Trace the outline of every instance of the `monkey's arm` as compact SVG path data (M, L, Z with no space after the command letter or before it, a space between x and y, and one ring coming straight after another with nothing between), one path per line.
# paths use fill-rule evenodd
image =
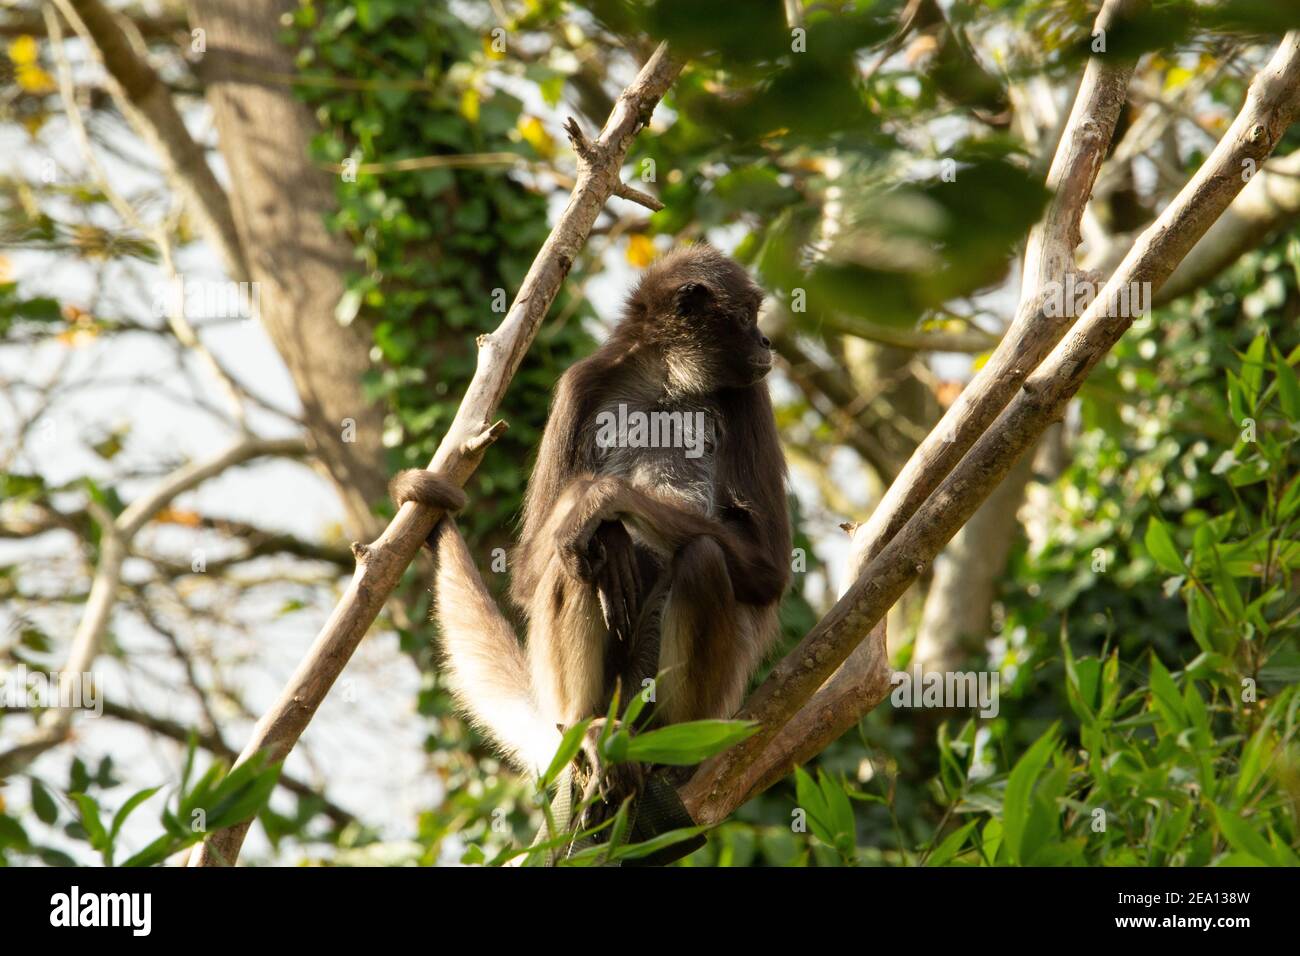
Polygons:
M511 565L510 595L518 607L526 608L540 583L541 565L526 558L535 552L538 537L551 520L558 501L576 475L590 467L581 437L582 424L588 418L601 390L604 362L595 355L574 364L562 375L557 383L533 470L525 492L520 536Z
M635 528L652 547L670 557L691 541L706 536L715 540L721 549L736 599L746 604L763 605L779 601L785 585L785 571L758 541L738 528L685 509L676 504L635 488L622 479L612 475L578 480L575 500L559 530L559 545L566 563L577 576L590 581L601 559L600 549L591 547L597 531L603 522L621 521Z

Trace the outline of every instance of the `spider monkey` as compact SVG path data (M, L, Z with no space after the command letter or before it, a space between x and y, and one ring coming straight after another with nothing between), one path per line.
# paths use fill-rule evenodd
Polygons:
M647 677L663 674L656 687L655 720L670 722L729 716L738 708L747 683L778 636L778 603L788 583L791 534L784 487L786 472L765 379L772 365L771 345L756 325L762 294L741 266L708 245L676 249L651 266L627 300L622 319L602 346L566 371L557 384L534 470L525 493L522 532L512 555L510 597L527 621L527 643L522 647L479 576L453 521L441 521L429 538L437 558L434 613L441 629L448 681L462 709L526 770L547 768L565 727L606 712L616 683L635 691ZM390 490L398 506L411 499L454 511L465 500L458 488L432 472L412 468L397 475ZM704 425L675 443L637 440L637 421Z

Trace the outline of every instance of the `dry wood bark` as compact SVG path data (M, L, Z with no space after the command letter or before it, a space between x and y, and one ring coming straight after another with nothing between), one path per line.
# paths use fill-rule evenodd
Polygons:
M136 46L124 26L131 22L97 0L55 0L60 10L101 59L110 78L110 89L131 124L162 158L168 178L187 199L205 235L215 245L232 280L247 281L248 270L227 197L208 164L202 147L192 139L172 98L172 94L149 63L145 51Z
M289 371L301 401L313 451L341 496L352 534L369 537L378 527L371 508L384 499L386 480L382 434L384 409L365 397L361 381L370 368L370 337L362 326L341 324L335 314L347 273L356 268L348 239L328 231L323 217L335 207L334 181L310 161L307 145L318 130L310 112L283 78L294 75L293 50L279 41L281 15L296 8L293 0L195 0L190 6L191 24L206 31L207 52L198 68L204 80L218 135L220 149L235 188L231 195L233 215L252 278L259 286L260 318Z

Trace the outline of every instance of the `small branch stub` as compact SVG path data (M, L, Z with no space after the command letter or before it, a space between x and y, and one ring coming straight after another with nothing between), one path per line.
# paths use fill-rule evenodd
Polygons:
M481 456L485 450L499 438L509 427L507 422L501 419L474 436L464 442L461 448L462 457L468 458Z

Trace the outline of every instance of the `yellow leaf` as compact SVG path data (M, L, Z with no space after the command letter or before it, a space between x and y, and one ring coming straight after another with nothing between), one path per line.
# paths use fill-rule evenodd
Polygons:
M652 239L645 235L639 234L634 234L629 239L626 255L627 262L642 269L647 266L655 259L657 252Z
M541 158L549 160L555 155L555 143L539 119L535 117L521 115L518 122L519 131L522 137L536 152Z
M56 336L56 340L61 344L70 348L78 348L89 344L97 338L97 331L93 328L78 327L65 330Z
M160 523L174 524L189 527L200 527L204 521L199 513L193 511L169 508L164 508L157 513L154 520Z
M51 92L56 88L53 78L39 66L34 64L20 64L16 72L16 79L19 87L30 93L41 94Z
M10 42L7 50L10 61L19 66L35 63L38 55L38 45L36 39L29 35L20 35Z
M1193 75L1191 70L1181 67L1174 67L1166 73L1164 87L1164 92L1172 92L1186 85L1187 82L1192 79Z
M473 89L465 89L462 94L460 104L460 112L470 123L478 123L480 112L480 97L477 91Z
M497 61L504 60L506 56L504 49L497 49L504 46L503 42L499 42L497 37L493 37L490 33L484 35L482 39L484 53L488 59Z

